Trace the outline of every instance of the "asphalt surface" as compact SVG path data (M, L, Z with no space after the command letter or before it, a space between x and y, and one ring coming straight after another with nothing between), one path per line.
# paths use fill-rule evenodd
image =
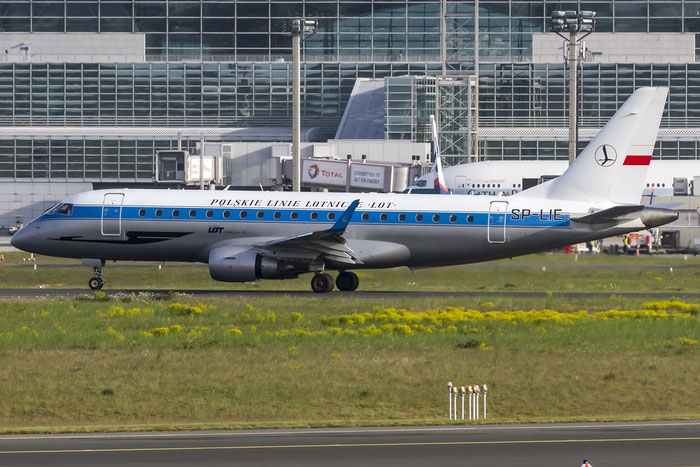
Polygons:
M308 429L294 430L130 433L70 435L16 435L0 437L0 465L27 466L124 465L137 466L232 465L339 466L360 465L364 467L393 465L410 466L446 465L489 466L579 466L585 458L595 467L684 467L700 465L700 421L677 422L513 425L389 428Z
M664 299L673 297L681 299L700 299L700 293L662 292L619 293L603 292L556 292L552 293L542 292L478 291L468 291L464 292L452 291L442 292L420 291L367 291L343 292L335 291L328 294L318 294L311 291L241 290L225 290L203 289L196 290L176 289L178 293L195 296L221 296L245 298L278 297L319 297L343 299L351 298L374 299L395 299L461 297L488 297L539 298L553 297L566 298L606 298L612 296L630 298L649 298ZM21 297L28 298L35 297L65 297L92 296L94 292L88 289L42 289L38 288L28 289L0 289L0 297ZM102 291L109 295L152 294L167 294L175 289L103 289Z

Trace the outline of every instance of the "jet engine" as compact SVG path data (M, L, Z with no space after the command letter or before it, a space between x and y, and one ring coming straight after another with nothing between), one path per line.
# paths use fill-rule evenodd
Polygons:
M292 266L272 258L267 257L254 250L248 249L238 249L230 247L221 247L211 250L209 258L209 264L210 274L213 279L226 282L248 282L260 279L283 279L296 278L300 272L294 272Z

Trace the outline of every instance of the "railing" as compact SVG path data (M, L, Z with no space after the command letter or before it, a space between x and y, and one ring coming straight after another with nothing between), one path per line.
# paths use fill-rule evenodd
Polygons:
M172 54L168 55L134 54L33 54L29 61L17 56L6 56L2 62L28 63L131 63L154 62L251 62L292 63L292 55L249 55L245 54L229 55L207 54ZM441 62L441 55L404 55L400 54L384 55L370 53L357 55L335 54L308 54L302 60L307 63L338 62L346 63L355 62L430 63Z
M217 127L221 128L264 127L282 127L291 126L291 118L286 116L278 117L172 117L159 117L141 116L137 117L125 116L77 116L73 117L65 116L12 116L7 117L0 117L0 127L138 127ZM314 117L316 118L303 118L304 127L311 127L336 128L341 118Z

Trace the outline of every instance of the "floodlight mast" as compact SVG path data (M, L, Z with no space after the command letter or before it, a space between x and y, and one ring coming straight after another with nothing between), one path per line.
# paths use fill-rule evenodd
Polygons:
M301 169L300 146L300 52L301 36L305 34L312 35L317 31L317 20L293 19L291 28L293 55L292 53L293 103L293 109L292 147L293 169L293 191L301 192Z
M573 163L577 156L578 130L578 85L577 81L579 56L583 50L579 51L578 43L594 31L596 14L594 11L560 11L554 10L552 14L552 31L562 37L568 44L568 55L567 59L569 67L569 166ZM582 37L578 38L578 33L585 33ZM569 32L569 37L563 36L565 32Z

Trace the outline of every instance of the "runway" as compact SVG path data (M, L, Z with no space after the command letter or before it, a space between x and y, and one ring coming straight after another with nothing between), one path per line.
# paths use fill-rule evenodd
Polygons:
M648 299L668 299L672 297L685 300L692 299L700 299L700 293L664 292L620 292L616 293L606 292L524 292L502 291L367 291L344 292L336 291L327 294L319 294L309 290L231 290L209 289L102 289L107 295L154 294L165 294L175 291L181 294L195 296L221 296L247 298L280 297L288 296L293 297L339 298L378 299L421 299L455 297L493 297L532 298L546 298L551 297L573 299L600 298L607 298L613 295L617 297ZM87 289L56 289L23 288L19 289L0 289L0 297L36 298L41 297L67 297L92 296L94 291Z
M61 466L110 464L115 465L232 465L339 466L360 465L364 467L393 465L412 466L441 465L507 466L578 466L585 458L595 467L687 467L700 465L700 421L666 422L467 426L433 427L272 430L199 432L174 432L56 435L17 435L0 437L0 465L49 465Z

